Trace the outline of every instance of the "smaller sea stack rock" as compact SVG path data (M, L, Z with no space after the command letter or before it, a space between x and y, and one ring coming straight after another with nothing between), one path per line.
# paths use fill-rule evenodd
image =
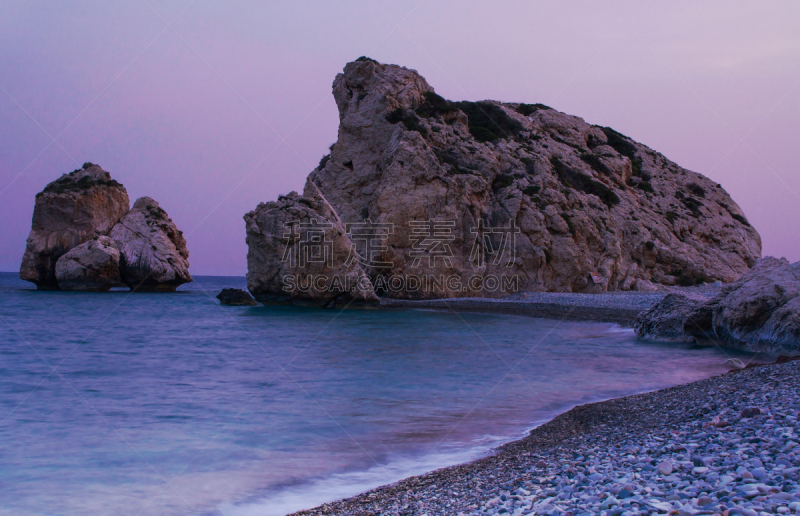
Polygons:
M258 304L246 290L231 288L225 288L216 296L220 301L220 305L239 306L256 306Z
M119 266L120 253L112 239L106 236L99 236L72 249L56 261L56 279L61 290L87 291L107 291L114 287L125 286L120 277Z
M83 167L61 177L47 185L36 197L31 229L20 269L20 278L36 284L38 289L59 289L56 274L56 264L59 258L73 248L99 235L106 235L129 209L129 198L124 186L111 178L100 166L86 162Z
M113 227L110 234L120 251L120 272L122 279L133 291L174 291L179 285L193 281L189 271L188 252L185 239L182 233L156 201L148 197L142 197L135 202L133 208Z

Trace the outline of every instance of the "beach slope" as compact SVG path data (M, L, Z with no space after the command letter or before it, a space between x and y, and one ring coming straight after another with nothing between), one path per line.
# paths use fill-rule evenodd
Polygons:
M355 497L296 513L300 515L359 515L578 514L752 514L800 511L799 475L800 453L797 419L800 414L800 360L749 368L676 387L576 407L532 431L527 437L499 448L495 454L468 464L451 467L384 486Z

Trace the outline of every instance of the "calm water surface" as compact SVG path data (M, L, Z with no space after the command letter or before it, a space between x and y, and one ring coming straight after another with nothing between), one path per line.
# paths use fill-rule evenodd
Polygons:
M611 324L554 322L514 316L442 313L430 311L320 310L285 307L220 307L214 296L222 287L244 287L244 278L200 277L174 294L38 292L12 274L0 274L0 514L144 514L274 515L308 507L411 475L474 458L575 404L687 382L722 372L725 355L716 349L638 342L631 331Z

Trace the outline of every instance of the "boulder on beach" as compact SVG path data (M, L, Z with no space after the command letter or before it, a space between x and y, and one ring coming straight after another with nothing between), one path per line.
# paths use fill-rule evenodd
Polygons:
M369 279L358 262L350 254L353 244L346 234L345 226L314 183L307 180L303 196L293 192L273 202L259 204L257 208L244 216L246 224L248 251L247 259L248 265L247 282L249 291L262 303L286 303L328 306L334 303L374 304L378 302Z
M791 264L785 259L768 257L759 261L753 269L732 285L725 287L721 293L691 315L687 320L685 330L699 340L709 339L723 342L731 346L756 351L785 351L794 354L800 353L800 262Z
M639 337L661 341L694 342L695 338L684 331L685 322L689 315L706 302L707 298L679 293L670 293L654 306L640 315L635 324L635 331Z
M752 351L780 352L794 355L800 353L800 261L792 264L785 259L767 257L758 261L754 268L733 284L725 286L718 295L704 302L667 296L650 310L641 315L636 326L637 335L651 339L692 340L702 343L716 343L731 347Z
M221 305L240 306L256 306L258 304L247 291L241 289L231 288L224 289L216 296L219 300Z
M112 239L106 236L99 236L73 248L56 261L56 279L61 290L85 291L107 291L113 287L121 287L125 286L120 277L119 266L120 253Z
M607 127L596 126L541 104L451 101L443 98L414 70L361 58L346 65L333 82L333 93L339 112L340 123L337 141L308 178L331 208L327 220L338 220L345 229L341 241L353 246L361 258L359 266L382 296L409 299L453 297L503 297L516 291L601 292L633 289L643 291L714 281L733 282L749 269L761 255L761 238L722 186L700 174L682 168L659 153ZM287 209L317 217L302 206L316 202L310 196L291 195L257 209L258 227L271 227L270 238L250 237L249 268L258 295L279 294L275 260L285 248L281 226L289 220ZM419 286L419 278L445 278L444 286L413 288L385 288L380 281L388 276ZM385 232L379 237L364 237L364 230L379 227ZM256 236L255 215L248 214L248 232ZM312 265L293 269L293 273L311 273Z
M111 178L110 174L97 165L86 162L82 168L69 173L50 183L36 197L31 227L20 269L20 278L36 284L38 289L59 289L55 270L57 261L71 249L98 236L107 235L112 228L129 210L129 198L124 186Z
M174 291L179 285L193 281L189 272L188 251L183 234L156 201L148 197L142 197L135 202L131 210L114 226L109 235L115 242L120 252L120 272L122 280L134 291Z

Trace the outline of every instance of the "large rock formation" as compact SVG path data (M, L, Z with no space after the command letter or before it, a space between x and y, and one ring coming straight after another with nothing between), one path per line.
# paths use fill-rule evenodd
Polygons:
M38 289L57 289L56 264L59 258L71 249L99 235L106 235L129 209L129 198L123 185L111 179L110 175L99 166L91 163L85 163L83 168L64 175L49 184L36 197L31 230L20 269L20 278L36 283Z
M112 239L106 236L99 236L75 247L59 258L56 264L56 277L59 288L63 290L94 291L107 291L113 287L125 286L120 277L119 266L120 253Z
M758 261L754 268L734 283L725 287L717 296L705 302L690 298L672 299L668 296L649 311L642 314L636 326L637 333L642 337L658 340L677 340L718 343L727 346L754 351L769 351L793 354L800 353L800 262L791 264L786 260L769 257Z
M351 259L352 242L346 234L346 228L326 199L312 182L307 181L303 197L294 192L273 202L259 204L257 208L245 215L248 249L247 287L257 300L264 303L278 303L289 302L319 306L328 306L335 302L347 304L352 302L369 304L378 302L369 279L358 262Z
M380 245L373 245L376 239L350 237L376 290L383 295L404 298L421 298L508 295L510 290L593 292L652 288L656 285L686 284L713 280L734 281L760 258L761 238L723 188L702 175L684 169L649 148L609 128L600 127L542 105L494 102L452 102L441 98L417 71L362 58L345 66L332 85L340 116L339 138L308 179L317 186L346 228L383 228ZM261 266L282 250L276 237L254 252L251 239L251 286L262 295L281 292L274 277L262 278ZM273 227L289 219L277 206L262 214L259 225ZM379 284L383 278L401 278L397 285L414 277L418 288L391 288ZM291 197L292 206L299 207L310 198ZM440 283L425 278L443 278Z
M109 235L115 242L120 251L120 271L122 279L133 291L174 291L179 285L193 281L189 271L188 252L183 234L156 201L148 197L142 197L135 202L133 208L114 226Z

